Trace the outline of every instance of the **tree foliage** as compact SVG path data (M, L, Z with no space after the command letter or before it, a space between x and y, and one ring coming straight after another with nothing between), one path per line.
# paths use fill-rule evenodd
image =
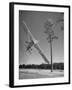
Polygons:
M53 29L54 25L53 21L51 20L53 19L48 19L44 24L45 31L44 32L47 36L47 38L45 38L49 41L48 42L55 40L53 39L58 39L58 36L56 36ZM50 41L50 39L51 39L51 40Z

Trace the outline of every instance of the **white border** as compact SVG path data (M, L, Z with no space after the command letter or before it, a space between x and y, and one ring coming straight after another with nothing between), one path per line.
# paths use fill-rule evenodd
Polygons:
M42 84L48 84L49 82L49 84L53 83L57 83L68 82L68 73L69 67L68 69L69 65L68 67L69 63L68 58L68 34L69 36L68 31L68 27L69 29L68 22L69 24L68 19L68 8L51 7L37 6L22 5L14 5L14 39L15 37L14 42L14 48L15 46L14 51L14 85L17 85L15 86L20 85L27 85ZM27 79L19 80L19 67L18 69L19 63L19 10L29 10L38 11L42 11L57 12L64 12L64 77L60 78L53 78L39 79Z

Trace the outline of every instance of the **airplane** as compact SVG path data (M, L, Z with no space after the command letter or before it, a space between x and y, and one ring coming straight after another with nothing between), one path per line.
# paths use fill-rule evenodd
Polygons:
M42 57L43 58L45 62L49 64L49 62L45 55L44 54L43 50L41 49L39 43L38 45L39 41L36 40L28 28L25 22L23 20L23 24L26 28L25 32L28 34L29 38L29 40L24 42L28 45L26 47L26 51L27 51L31 52L32 50L33 45L34 47Z

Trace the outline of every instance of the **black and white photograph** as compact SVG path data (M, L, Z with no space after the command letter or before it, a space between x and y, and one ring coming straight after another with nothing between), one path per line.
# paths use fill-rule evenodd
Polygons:
M10 31L11 29L10 37L12 40L10 46L12 51L10 60L10 83L11 87L14 86L29 86L48 85L65 84L69 84L70 82L70 55L69 57L70 51L69 52L70 46L70 40L69 42L70 36L70 7L68 6L58 5L36 4L18 3L11 3L10 7L10 20L11 18L10 25ZM12 71L12 75L11 73Z
M64 13L60 12L59 13L57 12L48 12L32 11L24 11L20 10L19 13L19 79L25 79L42 78L46 78L63 77L64 75Z

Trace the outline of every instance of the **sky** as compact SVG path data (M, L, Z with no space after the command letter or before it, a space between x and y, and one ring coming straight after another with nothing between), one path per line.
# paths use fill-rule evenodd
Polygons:
M22 22L24 21L35 38L35 39L39 41L39 43L38 43L40 46L45 55L49 61L50 62L51 62L50 57L50 43L48 43L47 39L46 41L47 35L43 32L45 31L44 24L48 19L52 19L53 23L55 23L58 18L63 18L63 15L62 17L60 12L46 12L42 11L44 12L40 11L24 11L20 10L19 13L19 64L39 64L46 63L36 49L33 47L32 52L32 54L31 54L28 52L26 52L25 41L29 40L28 39L28 37L24 29L25 29L25 28ZM53 53L52 51L53 55L53 63L58 62L64 62L64 31L61 31L61 27L62 23L60 23L53 29L56 36L58 36L58 39L53 41L52 43Z

